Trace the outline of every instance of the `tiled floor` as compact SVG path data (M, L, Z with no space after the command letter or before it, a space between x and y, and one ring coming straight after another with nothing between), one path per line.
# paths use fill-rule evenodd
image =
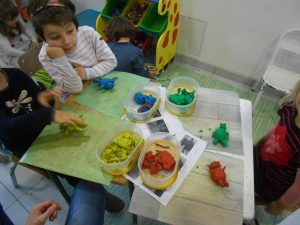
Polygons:
M15 225L24 225L30 212L32 207L36 204L44 200L52 199L58 202L62 207L57 218L54 222L48 222L45 224L58 225L64 224L67 214L68 209L68 205L63 198L56 187L52 184L50 180L33 171L22 166L17 166L16 172L15 170L18 183L20 186L18 189L14 188L9 174L9 171L11 164L0 164L0 200L2 204L4 209Z

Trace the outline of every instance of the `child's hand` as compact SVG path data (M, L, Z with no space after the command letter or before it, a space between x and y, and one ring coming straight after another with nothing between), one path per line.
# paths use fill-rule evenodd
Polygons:
M37 98L40 105L42 105L44 107L51 107L49 103L51 101L56 99L54 98L59 98L61 97L63 93L63 89L58 87L56 87L50 90L47 90L40 93L39 94Z
M275 201L273 201L268 205L266 206L265 210L269 213L273 215L279 215L284 212L284 211L286 208L286 206L279 200Z
M82 119L78 116L68 113L57 110L55 110L54 115L54 119L53 119L56 123L60 124L64 124L64 123L73 125L78 124L85 124L84 120Z
M149 76L154 77L152 76L156 76L158 73L158 72L156 68L151 67L151 68L148 69L148 72Z
M27 221L26 225L44 225L48 219L51 221L52 221L57 218L58 210L61 210L61 206L59 204L52 200L48 200L43 202L42 202L34 206L31 212Z
M60 58L61 57L65 56L64 50L62 48L58 47L47 47L46 51L48 56L52 59Z
M74 69L80 77L82 81L83 81L87 80L87 76L86 72L84 68L80 66L75 67Z

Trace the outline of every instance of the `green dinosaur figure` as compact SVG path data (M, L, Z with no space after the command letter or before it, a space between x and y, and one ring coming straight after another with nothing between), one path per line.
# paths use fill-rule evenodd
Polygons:
M212 136L214 139L213 144L216 145L219 143L224 147L226 147L228 146L229 134L227 131L227 128L226 123L220 123L220 127L215 130L212 135Z

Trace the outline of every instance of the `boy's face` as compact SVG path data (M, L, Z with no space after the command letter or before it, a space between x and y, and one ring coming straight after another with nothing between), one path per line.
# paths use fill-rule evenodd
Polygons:
M46 41L50 47L59 47L63 49L66 54L69 54L74 52L76 48L77 40L77 32L75 24L71 22L63 25L61 25L47 24L43 26L43 33Z

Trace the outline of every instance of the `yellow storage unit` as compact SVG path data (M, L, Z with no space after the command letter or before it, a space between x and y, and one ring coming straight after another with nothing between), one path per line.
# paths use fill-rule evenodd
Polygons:
M146 33L150 37L154 39L155 51L151 56L156 69L160 72L166 69L169 63L173 61L176 53L177 44L180 21L180 4L179 0L107 0L106 4L101 14L97 17L96 28L103 38L106 39L104 32L107 23L112 15L116 15L128 17L130 18L130 10L134 8L137 4L138 5L146 10L138 17L139 21L133 21L139 31Z

